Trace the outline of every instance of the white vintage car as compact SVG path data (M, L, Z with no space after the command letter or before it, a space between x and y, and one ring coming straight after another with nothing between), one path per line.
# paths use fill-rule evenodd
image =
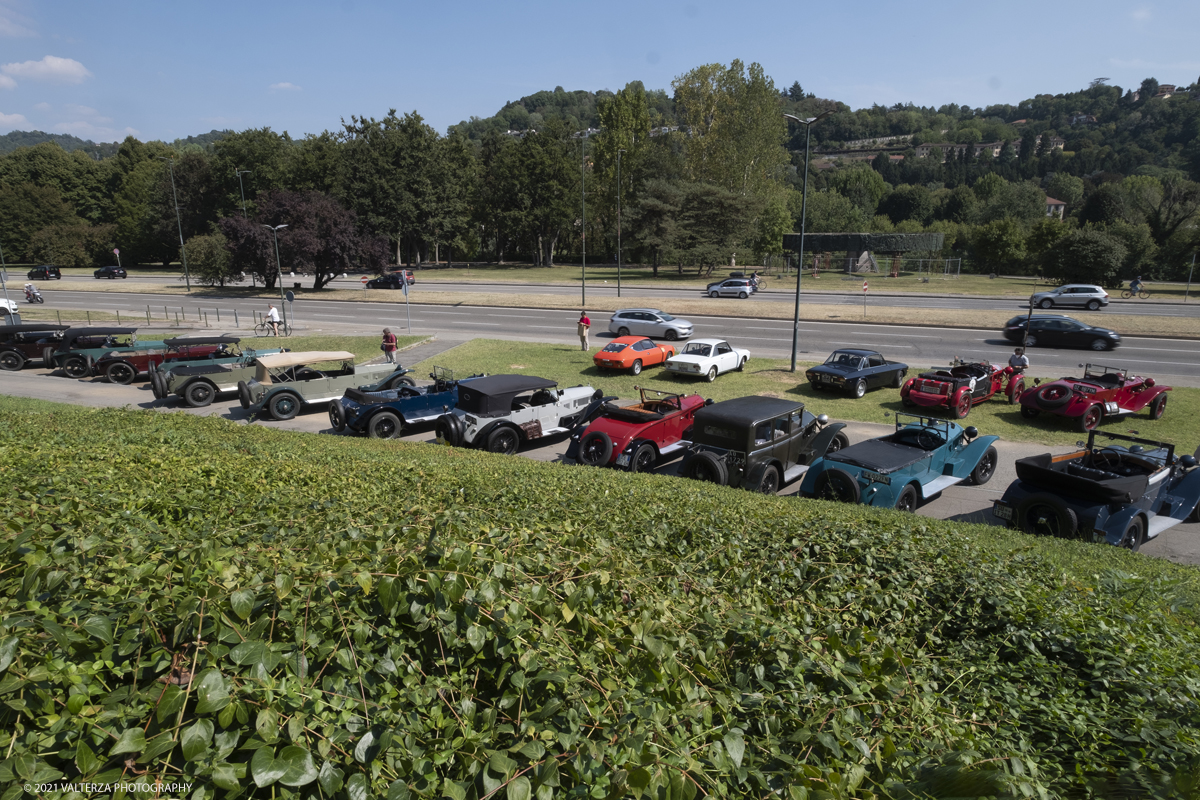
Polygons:
M533 376L508 374L483 377L459 385L457 406L438 418L435 428L438 439L452 446L470 446L496 453L514 454L522 445L539 438L566 433L587 422L598 412L604 401L599 391L587 385L558 390L555 381Z
M693 340L685 345L679 353L665 362L665 370L682 375L703 376L710 382L714 381L719 374L734 370L742 371L750 355L748 350L734 347L724 340L718 339L703 338Z

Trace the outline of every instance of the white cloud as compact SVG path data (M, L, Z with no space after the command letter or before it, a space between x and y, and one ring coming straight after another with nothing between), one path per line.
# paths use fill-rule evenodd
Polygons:
M112 118L103 116L95 109L90 107L71 104L67 104L63 106L65 112L73 116L85 118L94 123L105 124L113 122Z
M1151 10L1147 7L1143 6L1131 12L1131 16L1135 21L1142 22L1151 18Z
M6 75L0 74L0 89L13 89L17 87L16 81Z
M0 0L0 36L15 37L32 37L37 35L27 24L29 20L9 7L7 2Z
M273 91L300 91L302 88L289 82L282 82L270 85L268 88Z
M10 76L63 83L80 83L93 75L81 63L72 59L48 55L41 60L10 63L0 66L0 72Z
M22 114L5 114L0 111L0 127L15 127L28 125L28 121Z
M49 111L51 108L51 104L44 102L40 102L34 106L35 109L41 111Z

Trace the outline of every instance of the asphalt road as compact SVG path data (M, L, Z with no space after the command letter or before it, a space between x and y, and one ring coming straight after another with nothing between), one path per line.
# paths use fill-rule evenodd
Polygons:
M133 408L183 412L204 416L214 415L243 424L255 424L327 435L339 435L330 426L325 404L307 407L298 417L284 423L272 420L251 422L232 395L202 409L188 409L175 399L156 401L147 383L136 383L130 386L113 385L97 379L74 380L38 368L3 374L2 390L6 394L98 407L127 405ZM999 461L996 474L985 486L952 486L917 509L920 515L947 520L998 525L991 512L993 501L999 498L1015 476L1015 459L1043 452L1048 448L1039 444L998 441ZM1141 550L1143 554L1187 564L1200 564L1200 523L1182 523L1145 544ZM558 462L567 449L568 439L558 437L523 450L519 456L546 462ZM891 432L890 426L869 423L849 422L846 431L852 443ZM405 356L418 360L432 356L450 343L438 342L409 350ZM404 437L404 441L436 444L431 424ZM677 477L678 460L659 466L657 473ZM798 490L799 481L784 487L780 494L791 495ZM1059 447L1054 452L1066 452L1071 448Z
M846 322L800 322L800 361L821 361L835 348L852 346L876 349L917 369L948 364L955 356L1004 363L1014 347L994 330L867 324L854 319L855 309L848 309ZM410 306L412 332L458 341L479 337L558 343L574 343L577 312L566 310L470 306L434 306L421 304ZM1122 346L1112 353L1034 348L1030 352L1032 374L1057 376L1077 373L1079 364L1090 362L1130 368L1172 385L1200 387L1200 341L1147 337L1125 337ZM371 334L388 325L401 334L409 332L403 295L396 292L397 303L362 303L328 300L296 301L293 317L301 333L349 329ZM777 359L791 357L792 322L736 316L739 300L729 300L729 316L692 315L697 337L722 337L751 350L752 357ZM147 307L159 322L181 310L180 298L137 294L50 290L44 307L128 313L131 325L144 324ZM197 305L184 300L182 320L195 320L202 311L213 328L244 331L249 336L254 312L265 312L262 299L207 299ZM607 313L593 317L593 339L602 342L609 337ZM234 310L240 328L234 327Z

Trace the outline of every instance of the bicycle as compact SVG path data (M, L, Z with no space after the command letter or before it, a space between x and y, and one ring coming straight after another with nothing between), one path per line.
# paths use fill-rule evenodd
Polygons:
M273 336L275 334L270 321L264 319L256 324L253 329L255 335L259 337ZM277 323L280 336L290 336L292 329L289 322L281 321Z
M1143 288L1136 291L1136 296L1140 299L1148 299L1151 293ZM1122 299L1130 299L1135 296L1135 293L1127 289L1121 292Z

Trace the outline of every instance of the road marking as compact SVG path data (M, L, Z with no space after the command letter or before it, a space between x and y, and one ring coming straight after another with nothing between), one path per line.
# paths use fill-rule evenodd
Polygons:
M859 342L846 342L830 341L829 344L839 345L837 344L854 346ZM908 345L890 344L888 346L890 350L890 348L916 348L912 345Z

